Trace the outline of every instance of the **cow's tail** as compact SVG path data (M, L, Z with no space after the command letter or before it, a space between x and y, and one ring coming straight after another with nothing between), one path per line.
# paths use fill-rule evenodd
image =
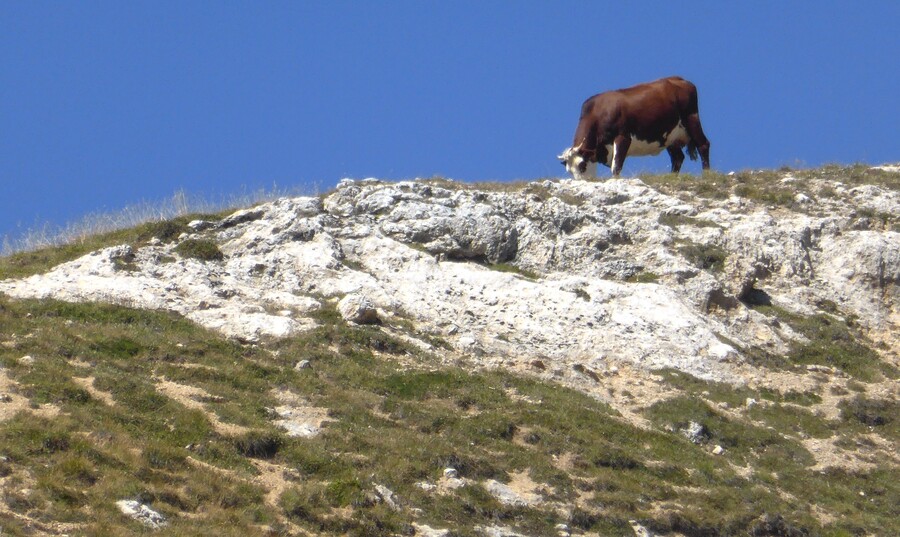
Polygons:
M687 150L689 157L692 161L696 161L698 158L698 147L696 143L691 140L687 145Z

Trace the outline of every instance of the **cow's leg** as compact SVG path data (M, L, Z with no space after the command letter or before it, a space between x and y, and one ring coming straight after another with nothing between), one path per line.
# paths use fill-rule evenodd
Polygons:
M680 172L680 169L685 158L684 154L680 146L670 146L666 149L670 156L672 165L671 171L676 174Z
M620 173L623 167L624 162L631 144L631 136L619 135L614 140L612 146L611 170L614 177L617 177Z
M710 160L709 155L710 143L704 134L699 118L699 114L691 114L686 118L685 127L693 143L699 151L703 169L706 170L710 168Z

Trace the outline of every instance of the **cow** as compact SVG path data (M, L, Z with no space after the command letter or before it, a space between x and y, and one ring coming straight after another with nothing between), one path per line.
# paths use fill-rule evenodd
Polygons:
M668 77L628 88L600 93L584 101L572 146L558 156L567 171L577 179L596 179L596 163L601 163L610 168L613 176L618 176L622 169L626 156L658 155L665 148L671 156L672 173L678 173L685 158L682 148L686 146L691 159L696 161L699 150L703 170L709 169L709 141L704 134L700 123L697 92L695 85L680 77Z

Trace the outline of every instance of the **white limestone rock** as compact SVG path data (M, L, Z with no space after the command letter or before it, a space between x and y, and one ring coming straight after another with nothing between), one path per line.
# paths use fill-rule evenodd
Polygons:
M140 522L146 526L153 529L159 529L168 525L166 518L161 514L155 511L148 506L140 502L133 500L121 500L116 502L117 506L122 513Z
M379 318L377 310L375 306L367 297L356 294L352 294L346 296L338 302L338 310L344 320L358 324L373 324L378 322Z
M108 302L142 308L169 310L246 343L300 333L316 326L311 314L326 300L341 299L350 322L372 322L387 311L413 322L418 332L441 337L474 363L531 369L531 363L554 364L535 373L579 388L591 382L572 368L583 363L598 371L626 363L646 369L674 368L705 379L741 383L747 375L740 349L763 345L772 352L782 352L801 336L741 303L751 291L787 310L805 314L817 313L822 302L829 300L890 352L896 353L900 331L900 233L875 226L854 229L860 209L878 214L900 214L900 194L871 184L847 189L820 215L772 209L746 200L692 200L667 196L634 179L617 178L602 182L566 180L534 182L520 188L482 190L450 181L385 183L376 180L346 181L325 197L285 198L236 213L219 221L193 225L193 236L214 240L226 257L220 264L178 259L169 243L107 248L60 265L45 274L0 282L0 291L10 296ZM702 270L680 251L687 242L718 247L726 253L724 271ZM659 223L664 214L705 221L707 225Z

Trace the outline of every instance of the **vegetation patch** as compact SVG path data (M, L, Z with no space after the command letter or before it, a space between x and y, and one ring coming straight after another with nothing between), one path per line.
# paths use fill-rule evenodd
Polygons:
M650 271L641 271L629 277L626 281L630 283L658 283L660 276Z
M706 219L692 217L683 215L676 213L661 213L658 218L658 223L670 227L676 228L683 225L704 228L710 227L715 228L723 228L718 224Z
M811 363L837 366L856 380L802 391L778 391L708 382L671 370L656 372L675 395L642 411L650 427L636 427L599 400L557 384L448 362L393 334L413 332L414 327L398 318L389 326L347 325L331 304L315 312L316 328L294 337L249 346L229 341L174 314L97 304L0 298L0 363L16 397L26 397L31 406L0 422L0 522L5 534L31 534L38 527L67 523L70 534L127 535L148 531L118 512L115 501L135 498L165 515L172 535L409 535L415 523L450 529L456 536L479 536L479 527L501 525L523 535L555 535L557 524L600 535L634 535L629 522L635 520L655 533L691 535L900 535L896 507L900 493L894 461L879 459L861 469L821 469L806 447L809 438L832 439L836 449L898 441L898 403L869 396L864 382L898 377L866 344L849 318L842 318L834 303L821 303L822 314L804 318L765 304L755 308L807 338L783 358L756 349L759 358L789 367ZM708 196L729 196L742 183L751 197L773 195L749 190L788 174L783 169L769 177L752 173L741 179L715 174L663 178L669 189L694 189ZM285 392L329 413L319 435L291 438L276 423ZM0 278L33 274L78 253L66 247L0 259ZM539 502L506 506L490 493L486 480L509 483L523 474L538 485ZM106 245L179 240L185 221L108 236ZM825 395L844 398L837 419L815 413ZM466 485L436 493L447 467L455 469ZM162 381L191 389L188 400L160 389ZM716 270L716 258L703 251L692 259L706 270ZM547 202L550 190L525 185L501 187L527 189ZM692 443L683 431L697 424L703 432ZM664 220L663 225L698 225L696 221ZM790 171L802 186L803 172ZM859 181L873 181L863 169ZM81 253L100 248L95 241ZM310 367L294 369L301 359Z
M727 251L718 246L707 244L700 244L692 242L687 242L678 247L679 253L687 259L692 264L703 270L708 270L712 272L722 272L724 269L724 263L727 256Z
M895 400L871 399L860 395L841 403L841 416L844 421L861 424L878 432L888 438L895 440L900 439L900 404Z
M491 263L485 265L489 268L496 271L515 274L529 280L537 280L540 276L536 273L532 271L518 267L518 266L508 263Z
M186 225L191 221L204 218L215 220L221 219L226 213L212 215L194 214L178 217L170 220L145 222L136 226L102 233L92 233L81 236L62 245L25 250L0 257L0 279L22 278L47 271L56 266L103 248L124 244L136 246L146 245L153 237L165 243L172 242L182 234L190 230ZM129 271L133 266L126 260L122 260L118 267Z
M523 534L551 535L559 522L608 535L629 535L628 520L638 520L647 527L738 534L750 532L764 515L781 516L786 524L815 533L838 533L857 526L873 534L889 534L898 528L886 505L897 486L881 468L863 475L839 474L839 494L825 481L836 478L809 471L813 460L798 442L754 423L766 423L794 434L820 435L811 413L799 422L786 421L797 408L777 406L814 395L762 393L704 382L679 373L661 373L686 395L647 410L656 431L636 428L619 419L611 409L579 392L502 372L474 372L454 367L435 367L436 359L377 328L346 325L331 306L317 312L318 327L303 335L269 343L272 353L231 343L172 314L101 305L0 299L0 323L13 334L36 334L0 350L0 360L22 392L37 403L51 401L61 409L58 417L36 419L27 412L0 424L0 452L5 458L5 479L34 481L29 494L7 493L2 500L8 509L47 521L74 521L87 533L127 533L135 527L111 506L122 498L141 498L168 518L171 532L189 534L212 528L223 534L255 533L262 524L279 531L294 525L308 532L366 535L403 534L414 522L449 528L461 535L476 535L475 527L501 523ZM317 437L287 438L272 421L273 388L281 386L329 412L329 423ZM521 471L545 486L544 502L528 506L504 506L481 485L490 478L504 483ZM185 407L155 389L156 377L203 390L205 410ZM724 416L701 400L705 391L713 401L729 401L735 409L748 397L767 398L776 405L752 410L745 422ZM256 460L284 467L285 491L271 503L256 479ZM436 483L450 466L471 484L441 497L419 485ZM86 373L78 363L90 362L95 389L109 392L117 404L107 405L68 379ZM708 445L692 445L678 429L697 420L710 432ZM254 432L232 438L217 433L208 416L252 428ZM814 503L838 513L860 512L823 527L809 511ZM402 508L394 511L374 492L377 484L391 490ZM756 477L748 480L735 474L732 465L753 467ZM842 423L866 434L868 427L852 416ZM17 363L23 353L41 357L31 368ZM856 507L860 489L877 501ZM727 449L718 458L708 452L713 442ZM310 368L295 371L293 366L299 358L310 360ZM398 367L393 355L421 367ZM874 420L895 411L877 406ZM579 511L557 509L572 504L580 496ZM798 499L784 504L783 490Z
M183 257L195 259L202 261L220 261L224 259L224 255L215 242L207 239L187 239L179 244L174 251Z
M776 306L755 306L758 311L772 316L785 323L808 339L806 343L795 343L787 358L790 363L801 365L824 365L837 368L859 380L869 382L885 377L892 379L900 378L900 371L895 367L881 360L880 356L866 344L864 338L852 324L852 319L847 320L825 313L809 316L798 315Z
M793 169L785 166L777 170L745 170L726 174L710 171L695 175L685 173L675 174L642 175L641 179L649 185L671 195L684 194L714 200L721 200L733 195L756 203L786 208L797 211L807 211L816 204L809 206L795 202L796 193L805 193L810 197L838 197L837 193L831 184L822 185L823 182L839 183L849 187L871 184L891 190L900 190L900 174L879 170L865 164L857 164L852 166L832 165L810 169ZM816 190L814 184L820 186Z

